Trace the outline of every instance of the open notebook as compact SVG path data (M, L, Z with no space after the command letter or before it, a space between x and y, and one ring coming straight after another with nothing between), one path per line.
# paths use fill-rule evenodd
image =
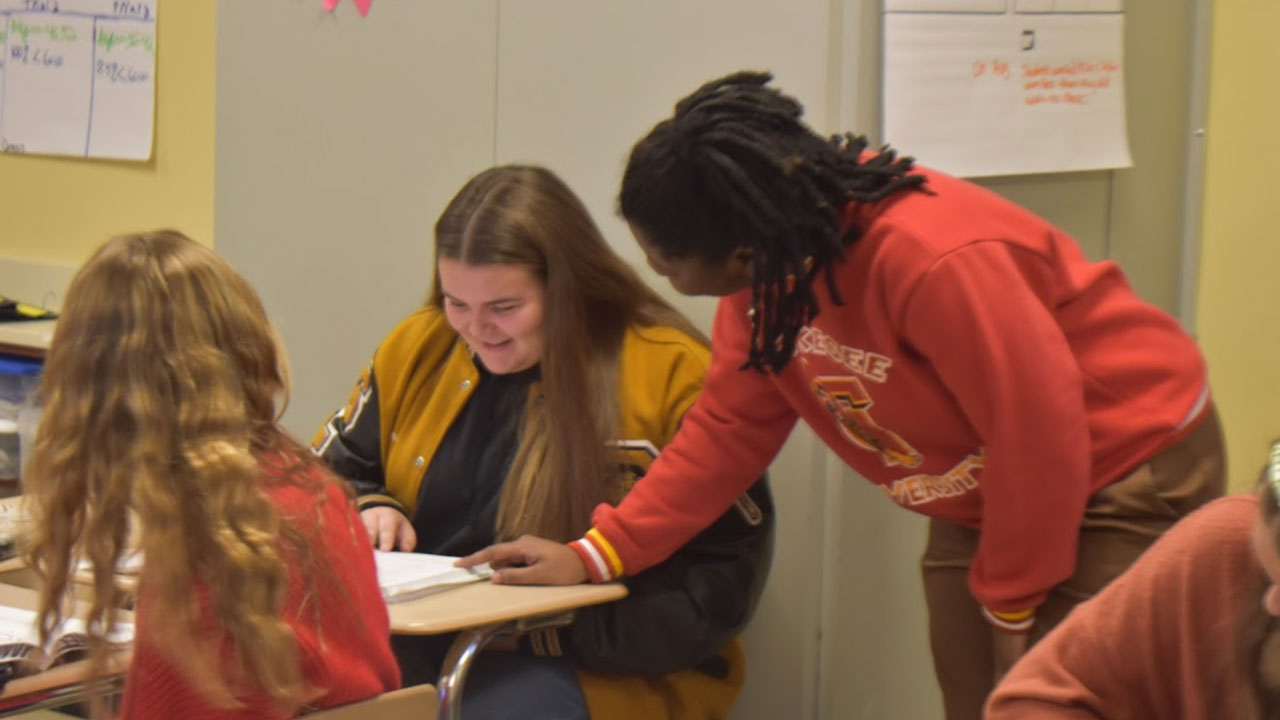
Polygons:
M75 618L66 618L45 647L40 644L34 611L0 605L0 680L36 673L57 665L84 658L88 640L84 622ZM122 648L129 646L133 641L134 627L132 623L118 623L108 638L109 644Z
M487 578L493 573L486 563L472 568L460 568L453 565L458 557L408 552L384 552L375 550L375 559L379 583L384 599L388 604L424 596Z

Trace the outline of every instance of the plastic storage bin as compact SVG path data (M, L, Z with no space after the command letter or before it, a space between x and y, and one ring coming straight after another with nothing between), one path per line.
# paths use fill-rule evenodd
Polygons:
M0 480L13 480L19 476L21 467L21 446L18 421L20 412L34 400L32 396L37 386L42 364L39 360L28 358L0 355Z

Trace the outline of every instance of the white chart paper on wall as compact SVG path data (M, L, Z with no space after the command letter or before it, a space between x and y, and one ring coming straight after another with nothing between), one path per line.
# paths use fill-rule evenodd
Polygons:
M896 148L939 170L966 177L1128 167L1131 163L1126 132L1123 69L1124 17L1118 0L886 0L884 22L884 137Z
M13 153L46 154L144 161L151 157L154 132L156 23L156 0L0 0L0 150Z

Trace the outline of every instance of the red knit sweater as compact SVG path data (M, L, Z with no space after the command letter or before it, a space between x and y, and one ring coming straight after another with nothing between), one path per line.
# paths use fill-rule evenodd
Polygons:
M355 509L338 484L327 484L323 503L318 506L315 491L291 485L274 485L267 491L284 519L310 541L309 548L315 566L332 569L309 578L301 574L299 558L290 558L284 616L296 634L305 682L322 692L312 707L328 707L359 701L399 687L399 669L390 649L388 615L378 587L371 546ZM137 635L122 702L121 720L273 720L292 716L278 712L263 693L250 689L239 696L244 706L236 711L217 708L207 702L169 659L175 649L158 647L151 628L165 619L149 615L144 586L136 616ZM224 657L229 657L230 642L224 642Z
M1114 262L1088 262L1074 241L1042 219L980 187L926 169L929 192L901 192L875 205L850 204L845 221L864 230L833 271L844 305L835 305L822 275L812 284L821 313L799 333L795 356L780 374L743 371L751 334L749 289L720 300L713 332L713 362L703 391L674 440L617 508L601 505L593 515L595 528L574 545L596 580L637 572L659 562L718 516L771 462L798 418L803 418L842 460L906 508L983 531L968 582L975 597L989 609L1006 613L1031 609L1074 570L1079 525L1088 496L1182 438L1202 415L1208 399L1204 362L1193 341L1171 316L1137 298Z
M1251 535L1258 511L1255 496L1231 496L1214 501L1178 523L1150 548L1127 572L1073 612L1014 666L992 695L986 720L1067 719L1220 720L1242 717L1240 695L1241 674L1236 668L1236 639L1241 611L1260 607L1260 571L1253 556Z

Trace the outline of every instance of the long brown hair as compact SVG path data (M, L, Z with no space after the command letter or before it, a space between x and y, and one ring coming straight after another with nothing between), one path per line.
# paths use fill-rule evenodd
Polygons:
M610 493L610 484L618 469L609 442L616 440L619 419L618 360L626 329L631 326L670 326L700 340L704 339L688 320L643 283L633 269L610 248L579 198L555 174L541 167L510 165L491 168L470 179L447 206L436 225L436 260L447 258L475 265L515 265L527 268L544 283L545 299L541 369L541 400L530 399L521 422L519 446L501 497L496 531L499 539L510 539L526 533L566 541L588 530L590 510ZM444 307L438 272L428 299L430 305Z
M61 621L74 557L92 561L92 595L88 621L95 674L102 671L108 651L105 639L117 622L115 570L133 532L145 557L139 591L155 644L213 704L232 707L241 682L248 677L285 709L295 709L306 700L295 636L281 614L287 580L280 538L299 542L263 492L262 462L282 463L291 470L305 468L311 457L278 427L278 407L286 398L287 379L282 353L257 295L245 280L214 253L176 232L162 231L114 238L102 246L75 275L49 351L41 385L44 411L23 483L35 521L24 555L42 580L39 616L44 637ZM222 672L219 639L199 630L206 612L232 642L234 660L229 677Z

